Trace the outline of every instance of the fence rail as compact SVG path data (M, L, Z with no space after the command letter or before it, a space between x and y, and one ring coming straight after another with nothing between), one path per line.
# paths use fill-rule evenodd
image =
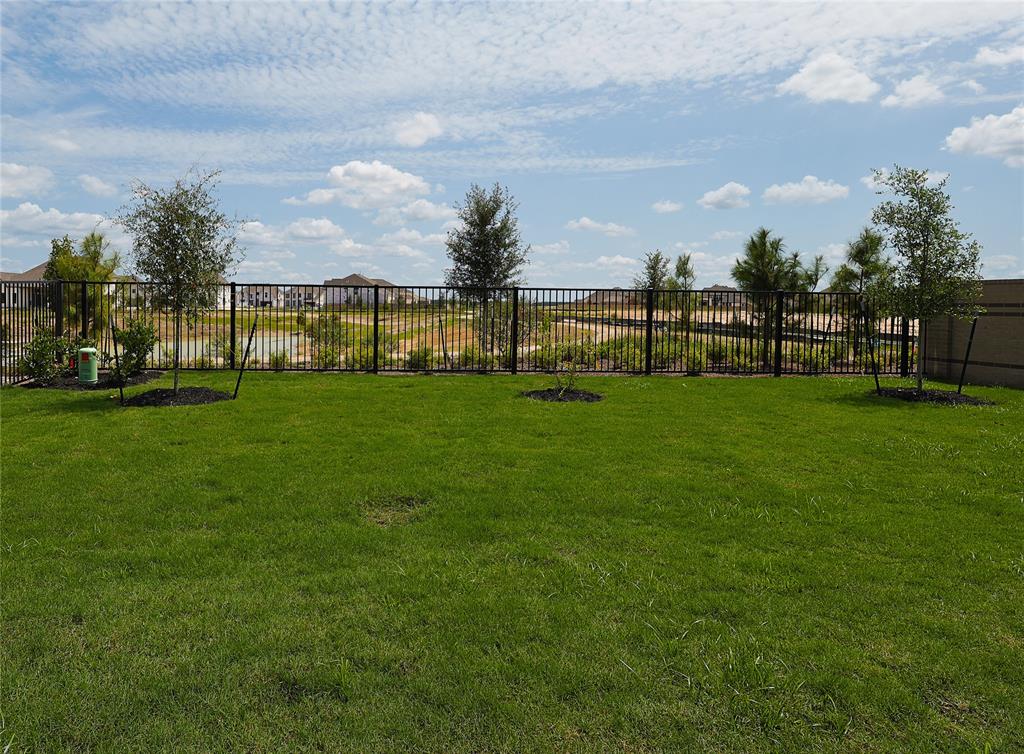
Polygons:
M873 352L880 374L909 374L917 357L917 322L881 315L871 301L849 293L644 290L593 288L511 288L465 289L431 286L408 287L251 284L227 284L210 287L207 305L175 343L173 319L155 283L107 282L0 282L0 377L5 384L26 378L22 357L31 338L40 331L89 342L100 350L101 365L113 356L110 320L119 328L142 316L152 322L159 339L148 364L153 369L170 367L177 349L184 369L237 369L250 327L258 322L248 368L263 370L537 372L551 372L570 362L583 372L637 373L812 374L868 374Z

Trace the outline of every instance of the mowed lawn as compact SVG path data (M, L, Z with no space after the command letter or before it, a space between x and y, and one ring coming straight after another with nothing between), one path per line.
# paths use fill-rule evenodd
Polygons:
M580 386L607 394L602 403L561 405L530 402L519 391L551 384L544 376L406 376L250 374L236 402L186 408L120 408L108 393L2 390L2 742L14 751L395 751L987 751L1024 751L1024 391L972 388L1000 405L978 409L914 405L875 399L866 379L583 378ZM188 373L183 382L231 389L234 375Z

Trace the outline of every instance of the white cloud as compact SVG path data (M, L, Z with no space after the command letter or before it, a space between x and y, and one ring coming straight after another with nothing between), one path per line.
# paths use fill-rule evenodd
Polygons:
M444 220L450 220L456 217L456 211L453 207L442 204L437 204L425 199L418 199L410 203L400 207L385 208L380 211L373 223L379 225L404 225L411 222L418 222Z
M332 167L328 174L328 182L332 188L320 188L310 191L304 199L292 198L284 200L291 204L324 204L336 202L355 209L378 209L392 206L413 200L417 196L431 193L429 184L419 176L405 172L377 160L368 163L356 160L342 165Z
M868 75L857 69L853 62L836 53L826 53L816 57L803 66L799 71L777 87L778 93L802 95L814 102L836 100L848 102L864 102L872 98L880 88Z
M5 233L16 233L56 236L67 234L73 237L84 235L105 225L105 218L100 214L80 212L65 213L55 208L44 210L38 205L28 202L22 202L15 210L0 210L0 223Z
M745 199L751 193L749 187L736 182L729 182L719 188L707 192L696 202L706 209L730 209L747 207L750 203Z
M944 94L940 87L930 80L927 75L919 74L909 79L901 81L895 86L893 93L882 99L881 103L882 107L902 107L907 108L938 103L944 99Z
M117 194L117 187L97 177L86 174L78 175L79 183L85 191L93 195L103 197L110 197Z
M399 145L413 148L422 146L428 141L442 135L443 131L439 119L433 114L422 112L417 112L410 118L397 123L395 130L395 139Z
M660 214L673 213L680 211L684 207L681 203L669 200L662 200L654 203L652 206L653 211Z
M243 246L273 246L285 243L284 235L281 230L258 221L248 221L239 226L238 239Z
M984 257L982 261L984 269L991 270L1007 276L1024 276L1024 263L1021 258L1014 255L1006 254L1000 254Z
M727 240L741 237L745 234L741 231L731 230L720 230L711 234L710 238L713 240Z
M534 254L541 255L562 255L568 253L570 246L566 240L561 240L553 243L532 245L531 250Z
M420 231L413 229L403 228L395 232L383 234L378 240L378 244L386 246L405 245L440 245L445 243L446 235L438 233L424 235Z
M847 197L849 193L849 188L832 180L822 181L813 175L806 175L801 181L782 184L773 184L764 190L762 197L767 204L819 204Z
M969 125L954 128L945 141L945 146L953 152L960 153L974 154L1002 159L1007 166L1016 167L1024 167L1024 105L1015 108L1009 113L999 116L991 114L981 118L972 118Z
M0 164L0 197L18 197L35 195L44 193L52 186L53 173L45 167L24 165L4 162Z
M570 230L581 230L598 232L610 237L619 237L633 234L635 231L631 228L611 222L605 223L598 222L584 216L568 222L565 227Z
M968 89L975 94L983 94L986 90L985 86L973 79L962 82L962 86Z
M327 218L300 218L288 225L287 232L289 237L296 240L313 241L327 241L341 238L345 236L345 232L343 228L337 225Z
M999 67L1018 63L1024 63L1024 45L1017 45L1000 50L985 46L978 51L974 59L975 62L982 65L999 66Z

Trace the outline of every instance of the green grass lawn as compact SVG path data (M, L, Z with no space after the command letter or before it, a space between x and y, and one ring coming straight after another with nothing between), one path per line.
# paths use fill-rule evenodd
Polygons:
M2 742L13 750L658 751L1020 751L1024 748L1024 391L975 388L969 392L998 401L997 407L951 408L876 400L864 379L583 378L580 386L607 394L598 404L543 404L519 397L520 390L549 385L547 377L250 374L237 402L187 408L120 408L108 393L2 390ZM183 382L231 389L234 375L189 373Z

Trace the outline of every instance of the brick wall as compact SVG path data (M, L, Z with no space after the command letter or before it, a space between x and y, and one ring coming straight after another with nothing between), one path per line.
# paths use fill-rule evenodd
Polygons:
M1024 279L984 281L981 304L987 310L978 320L965 381L972 384L1024 387ZM952 318L939 318L929 322L926 345L925 373L928 377L956 382L959 378L971 324Z

